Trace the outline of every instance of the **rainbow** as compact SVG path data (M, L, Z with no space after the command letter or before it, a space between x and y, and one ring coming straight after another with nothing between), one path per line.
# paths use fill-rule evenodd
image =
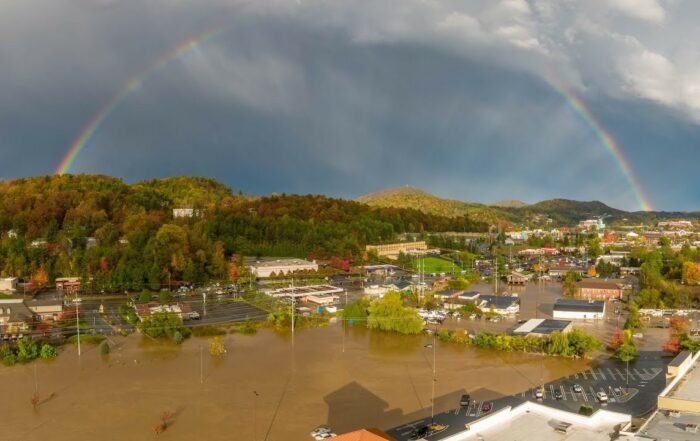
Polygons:
M653 207L623 153L613 137L607 132L595 118L582 100L578 97L562 83L550 76L545 76L544 79L550 86L562 96L574 112L580 116L593 131L613 157L620 171L629 184L642 211L653 211Z
M91 119L76 138L56 169L55 174L60 175L68 173L80 153L90 142L106 120L122 102L141 86L150 76L170 63L183 57L226 29L223 25L202 33L197 36L186 41L159 57L145 69L128 79L123 86ZM563 84L550 75L543 77L546 83L562 96L575 113L581 117L597 136L613 157L621 172L629 184L641 209L645 211L653 211L653 207L623 154L613 137L606 131L590 112L585 103Z
M56 169L55 174L60 175L68 173L80 153L90 142L96 133L111 114L122 102L141 86L148 77L170 63L181 58L194 50L213 37L227 29L223 26L214 28L184 42L159 57L145 69L128 79L120 90L93 116L74 141Z

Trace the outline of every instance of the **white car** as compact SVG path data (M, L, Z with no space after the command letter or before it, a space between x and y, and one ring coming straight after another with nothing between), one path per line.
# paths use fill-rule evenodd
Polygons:
M604 403L608 401L608 397L606 393L601 391L596 393L596 398L602 403Z
M315 441L319 441L335 437L337 436L335 433L331 432L324 432L326 433L322 433L316 436L314 436Z
M326 434L331 433L331 429L329 427L325 426L318 426L312 431L311 431L310 435L315 439L320 439L316 437Z

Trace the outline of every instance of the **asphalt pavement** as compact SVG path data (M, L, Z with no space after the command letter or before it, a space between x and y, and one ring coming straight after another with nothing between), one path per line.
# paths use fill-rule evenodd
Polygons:
M657 351L639 352L637 359L629 364L629 372L626 363L608 359L587 370L544 384L543 399L536 398L535 393L539 386L511 396L507 396L492 400L471 402L469 407L460 407L435 415L434 422L448 427L439 433L428 435L425 439L441 439L463 431L466 424L470 424L508 406L515 406L529 401L578 414L580 406L584 404L591 406L594 410L603 409L638 416L646 415L656 407L658 395L666 385L665 373L667 364L672 359ZM428 417L399 426L387 431L389 435L400 441L410 440L414 430L431 423L431 419ZM605 392L609 398L608 402L600 402L596 397L596 392ZM574 392L573 384L579 384L583 390L579 393ZM485 413L484 403L489 403L491 409ZM561 399L555 396L556 391L561 392Z

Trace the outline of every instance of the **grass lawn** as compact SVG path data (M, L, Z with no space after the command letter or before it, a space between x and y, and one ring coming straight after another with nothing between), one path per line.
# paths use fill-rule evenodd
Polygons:
M456 270L459 270L459 268L451 262L440 259L433 257L427 257L423 259L417 259L413 260L412 267L417 271L419 267L419 264L423 266L425 273L437 273L446 272L444 273L452 272L453 268Z

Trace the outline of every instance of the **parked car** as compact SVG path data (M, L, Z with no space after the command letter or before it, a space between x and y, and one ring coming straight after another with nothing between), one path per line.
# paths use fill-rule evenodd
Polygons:
M608 397L606 393L601 391L596 393L596 397L601 403L605 403L608 401Z
M429 431L429 427L427 426L422 426L414 429L412 433L410 434L410 438L408 439L414 440L418 440L428 435Z
M535 395L536 399L543 399L544 396L543 391L541 388L539 388L535 391Z
M554 392L554 398L557 400L563 399L563 395L560 389L556 389Z
M468 394L463 394L460 399L460 406L467 407L469 406L470 402L470 395Z
M331 433L331 429L329 427L321 425L321 426L316 427L312 432L311 430L311 436L315 438L320 435L326 433Z
M492 409L492 405L489 401L488 403L483 403L481 408L481 412L483 413L487 413L491 411Z
M582 392L582 388L580 384L574 384L572 388L575 393L580 393Z

